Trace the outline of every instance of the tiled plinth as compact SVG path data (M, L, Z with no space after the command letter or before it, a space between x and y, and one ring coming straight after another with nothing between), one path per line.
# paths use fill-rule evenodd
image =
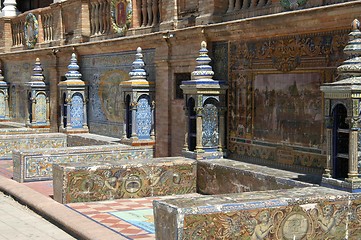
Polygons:
M83 146L79 147L53 148L55 149L50 148L13 151L13 165L14 163L13 177L17 182L47 180L52 179L52 163L86 162L103 161L112 160L116 161L120 160L149 159L153 157L153 147L135 147L119 144L115 144L113 145Z
M136 159L124 159L117 161L82 163L54 164L53 167L54 199L61 203L95 201L124 198L132 198L178 194L193 193L196 191L196 161L180 157L172 157L170 158Z
M211 237L215 239L347 239L361 239L361 195L352 195L345 192L319 187L308 187L304 188L245 193L173 199L153 202L155 218L156 239L162 240L175 239L201 239Z

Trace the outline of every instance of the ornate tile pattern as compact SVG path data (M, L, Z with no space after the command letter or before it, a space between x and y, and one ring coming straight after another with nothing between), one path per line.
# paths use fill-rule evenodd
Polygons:
M83 126L84 112L83 108L84 108L83 102L83 98L81 94L79 93L75 93L72 97L70 112L71 116L71 127L74 128L82 128Z
M45 123L46 123L47 105L46 101L46 97L45 94L39 93L36 97L35 114L35 118L36 124Z
M137 107L136 116L137 135L139 139L150 139L150 135L152 124L152 112L149 100L149 96L144 95L139 98Z
M52 179L52 165L55 163L86 162L118 160L149 159L153 157L153 153L152 149L137 149L129 147L124 147L122 144L117 146L100 146L96 147L90 146L62 148L52 150L44 149L16 152L13 154L14 166L14 179L19 182L28 181L34 181Z
M99 201L108 199L133 198L179 194L194 193L196 190L196 161L179 157L173 158L134 159L131 162L126 160L102 162L82 163L73 163L57 165L53 165L54 193L54 199L59 202L64 203L94 201Z

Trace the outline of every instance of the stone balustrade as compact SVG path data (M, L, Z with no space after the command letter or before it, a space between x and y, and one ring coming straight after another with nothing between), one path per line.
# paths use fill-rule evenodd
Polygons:
M50 8L46 8L42 13L41 18L43 29L43 36L44 42L50 42L54 40L54 30L55 32L54 25L54 15Z
M24 31L25 15L18 17L11 20L12 39L12 46L15 47L22 46L24 43Z
M111 26L110 5L110 1L108 0L91 0L89 4L91 31L91 35L94 35L109 34L111 30Z
M350 1L332 0L302 0L298 1L284 0L280 1L272 0L229 0L222 3L214 3L213 5L181 2L153 0L141 0L131 3L125 0L92 0L87 1L69 0L52 4L48 7L32 10L14 17L0 17L0 31L3 32L0 42L0 52L7 52L19 50L18 48L27 49L27 34L39 33L33 47L37 49L41 45L57 46L113 38L126 35L134 35L148 33L163 30L172 30L189 26L203 25L215 22L229 21L251 17L270 14L334 4ZM30 27L25 31L27 22L26 18L29 13L34 15L39 25L34 28Z

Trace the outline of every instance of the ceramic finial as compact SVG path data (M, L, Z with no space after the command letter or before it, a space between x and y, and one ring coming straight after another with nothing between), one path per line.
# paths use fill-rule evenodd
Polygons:
M132 80L146 80L147 76L147 74L145 70L145 64L143 60L143 57L142 50L139 46L136 51L137 51L135 60L132 64L132 71L128 73Z
M66 79L69 80L81 80L82 74L78 71L79 69L79 65L77 63L76 53L72 53L71 60L70 59L70 64L68 66L68 71L65 75Z
M201 44L201 48L199 51L199 55L197 59L196 58L197 65L195 69L196 70L192 72L192 80L201 80L199 79L208 80L212 80L214 73L211 66L209 64L211 61L210 57L208 55L207 45L205 41L202 41Z
M44 77L43 73L43 69L41 65L40 60L39 58L36 58L35 63L33 70L33 75L31 77L31 81L34 82L43 82L45 77Z

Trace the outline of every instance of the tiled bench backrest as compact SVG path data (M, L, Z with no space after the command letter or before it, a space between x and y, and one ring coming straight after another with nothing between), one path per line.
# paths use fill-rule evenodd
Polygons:
M227 159L219 159L217 160L204 160L198 161L197 170L197 184L198 192L202 194L212 195L217 194L240 193L242 192L274 190L281 189L287 189L297 187L309 187L314 185L311 184L295 180L294 179L299 177L300 174L287 171L279 170L266 167Z
M41 148L52 148L67 147L67 138L66 134L58 133L45 133L43 134L29 134L7 135L0 135L0 159L12 159L12 151L15 150L38 149Z
M145 159L149 159L153 157L153 147L135 147L119 144L113 145L84 146L80 147L67 147L54 149L50 148L44 149L27 150L13 151L13 162L14 166L13 171L13 179L20 182L28 181L47 180L52 179L52 164L55 163L82 162L102 161L113 160L123 160L125 159L130 160L138 158Z
M193 193L196 191L196 161L180 157L168 157L170 158L137 159L126 159L115 161L92 163L80 163L58 164L53 164L53 175L54 199L59 202L63 203L93 201L124 198L132 198L178 194Z

